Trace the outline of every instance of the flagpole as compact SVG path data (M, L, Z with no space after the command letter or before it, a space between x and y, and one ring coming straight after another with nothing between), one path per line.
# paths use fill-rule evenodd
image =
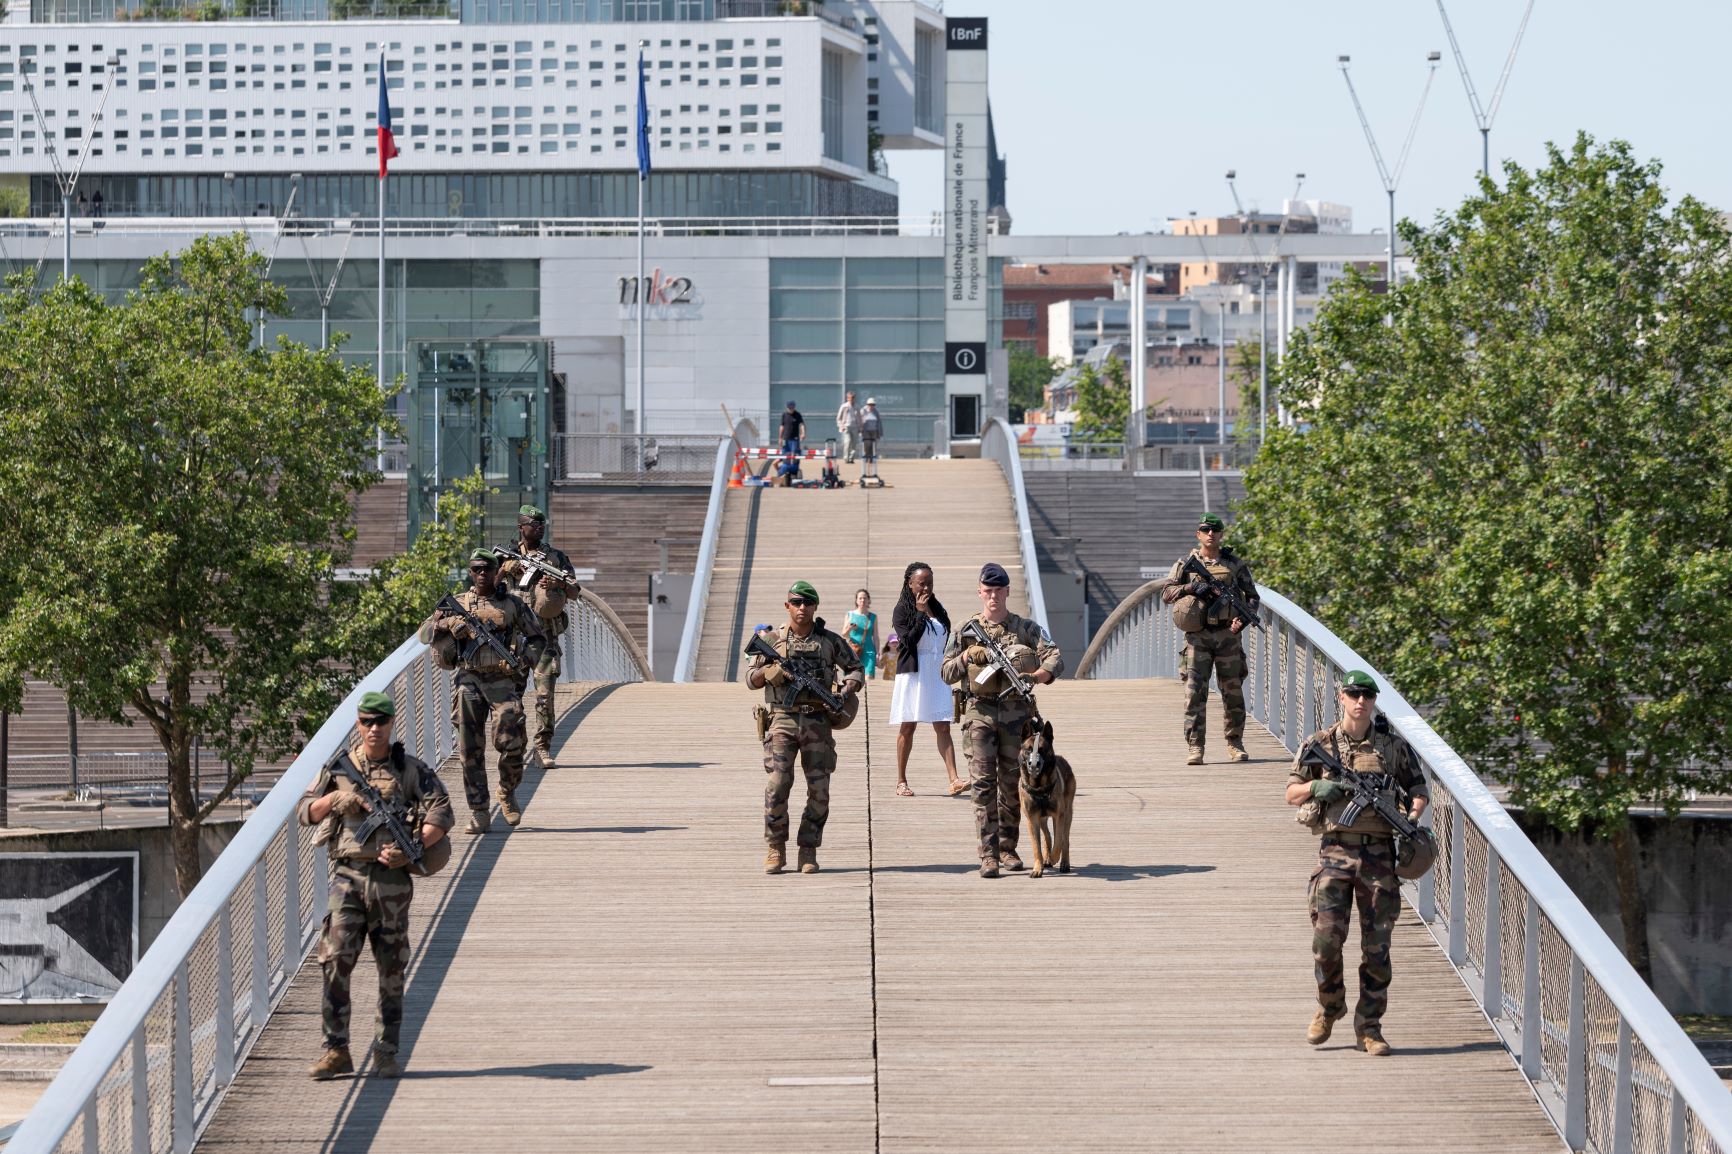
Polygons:
M385 328L386 286L385 233L386 189L385 179L382 172L378 184L378 211L379 233L378 258L378 322L377 345L377 384L382 396L385 392ZM382 473L385 467L384 432L382 424L377 432L376 455L376 468ZM381 86L385 81L381 75Z
M645 315L648 295L645 277L645 194L648 176L647 167L647 117L643 51L647 46L648 40L640 40L638 129L640 158L639 167L637 238L637 269L635 299L636 304L637 414L637 433L641 439L647 433L645 362ZM638 457L641 470L645 452L640 438Z

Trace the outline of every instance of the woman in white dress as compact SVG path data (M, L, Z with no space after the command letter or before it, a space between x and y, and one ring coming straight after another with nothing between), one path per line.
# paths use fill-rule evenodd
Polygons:
M899 600L892 619L899 646L889 723L897 727L897 793L902 796L915 796L907 781L906 772L916 727L921 724L931 724L950 781L948 793L954 797L968 788L967 780L958 777L950 728L953 712L951 689L941 678L941 664L950 628L950 617L933 593L933 574L930 566L916 561L907 567Z

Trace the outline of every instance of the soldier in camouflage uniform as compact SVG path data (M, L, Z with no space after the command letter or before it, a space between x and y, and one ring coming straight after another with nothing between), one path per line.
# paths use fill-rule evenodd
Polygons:
M534 702L536 722L532 743L546 765L553 765L552 740L554 729L554 692L562 655L561 641L569 625L564 608L566 599L577 594L579 587L569 557L562 551L545 543L546 513L531 504L519 507L517 551L568 574L568 580L562 584L512 558L501 564L499 582L536 612L548 643L534 669Z
M329 905L317 952L323 975L323 1023L325 1052L309 1075L319 1081L354 1072L349 1043L351 975L364 941L370 941L378 971L379 989L374 1074L394 1079L400 1072L397 1056L403 1011L405 971L409 959L408 918L413 888L406 855L383 827L359 843L357 833L368 812L365 802L336 767L345 757L385 798L400 799L418 828L424 848L438 844L455 822L445 787L430 767L391 742L395 707L389 695L371 691L360 698L357 722L359 747L342 752L322 769L298 806L298 819L302 825L322 827L318 838L328 838L331 872Z
M521 698L526 681L486 643L476 645L454 675L456 691L455 712L459 730L465 797L473 816L465 832L484 835L490 828L490 805L487 793L484 747L486 725L490 714L494 724L493 746L500 755L498 797L505 822L515 827L522 818L515 791L522 779L525 748L525 721ZM532 610L498 583L499 565L497 555L487 548L473 551L469 565L472 587L455 599L486 625L531 668L540 658L546 643L540 622ZM437 634L447 633L466 646L475 639L470 625L458 615L436 612L421 625L421 639L431 642Z
M1249 760L1242 741L1246 714L1242 682L1248 671L1239 633L1251 623L1233 615L1224 598L1209 596L1205 583L1180 577L1186 559L1182 558L1171 569L1162 601L1170 605L1187 597L1199 599L1196 609L1202 627L1185 632L1186 644L1181 653L1181 669L1188 693L1183 732L1189 749L1187 765L1203 763L1206 732L1206 710L1211 673L1218 679L1223 705L1223 731L1231 762ZM1214 513L1202 514L1197 529L1198 545L1192 552L1218 581L1230 581L1254 609L1260 601L1247 563L1223 544L1224 522Z
M1323 834L1318 867L1311 877L1309 902L1319 1006L1307 1032L1307 1041L1316 1046L1329 1039L1335 1021L1347 1014L1342 949L1347 936L1352 909L1357 903L1361 933L1361 960L1355 1021L1356 1047L1378 1057L1392 1052L1380 1032L1392 975L1390 953L1391 939L1400 904L1393 828L1372 808L1365 809L1350 826L1341 823L1350 795L1346 787L1315 766L1300 765L1297 756L1286 791L1287 804L1306 807L1300 818ZM1417 822L1430 801L1424 775L1410 746L1375 716L1376 682L1366 672L1355 670L1344 675L1339 696L1341 721L1309 738L1360 775L1380 775L1374 779L1399 809L1406 798L1410 817Z
M830 717L818 701L796 691L789 673L780 665L755 657L745 676L749 688L765 691L760 723L767 777L765 792L766 874L781 873L785 866L785 850L789 829L788 803L793 785L795 757L797 753L807 782L807 798L798 833L798 865L801 873L818 873L817 852L829 810L829 780L837 761ZM790 622L767 638L774 649L821 684L830 686L839 671L845 700L856 698L865 680L861 664L849 644L814 615L820 599L813 586L804 580L792 583L785 602Z
M997 878L1001 868L1017 872L1025 867L1016 852L1021 819L1018 773L1024 722L1037 714L1034 704L1011 697L997 698L997 675L990 675L987 650L981 645L964 646L961 637L966 621L951 633L941 670L944 681L966 694L967 704L962 718L963 744L969 762L982 877ZM979 574L979 596L985 608L968 620L977 621L1033 684L1049 684L1065 670L1061 653L1040 624L1007 611L1009 575L998 563L987 563Z

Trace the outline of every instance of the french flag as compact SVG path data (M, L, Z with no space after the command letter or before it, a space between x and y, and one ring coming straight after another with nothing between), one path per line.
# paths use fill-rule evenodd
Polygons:
M377 121L379 169L379 179L384 180L387 174L388 160L399 155L399 151L394 141L388 91L385 58L383 52L380 57L378 74L379 84L379 100Z

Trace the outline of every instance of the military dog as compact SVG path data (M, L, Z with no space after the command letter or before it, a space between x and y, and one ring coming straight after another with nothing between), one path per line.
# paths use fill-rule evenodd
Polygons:
M1052 725L1037 716L1025 722L1020 755L1019 788L1022 809L1027 818L1033 853L1032 877L1041 877L1047 865L1056 865L1060 873L1070 873L1070 835L1077 781L1068 761L1054 752Z

